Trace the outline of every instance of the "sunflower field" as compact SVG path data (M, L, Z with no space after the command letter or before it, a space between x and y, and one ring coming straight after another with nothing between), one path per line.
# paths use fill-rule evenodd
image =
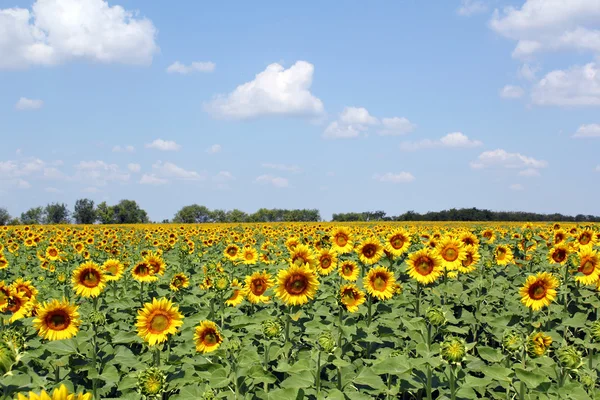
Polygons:
M417 223L409 225L394 223L349 224L299 223L291 224L249 224L76 226L71 225L0 227L0 382L3 399L480 399L600 399L598 384L600 321L598 317L600 278L600 226L568 224L517 224Z

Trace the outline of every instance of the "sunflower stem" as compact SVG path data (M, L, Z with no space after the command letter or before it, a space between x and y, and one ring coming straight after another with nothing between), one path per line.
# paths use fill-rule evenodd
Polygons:
M369 293L368 298L368 312L367 327L369 327L372 321L372 297Z
M60 366L56 364L54 372L55 374L55 381L57 385L60 381Z
M154 352L154 366L158 368L159 368L161 363L160 360L160 349L156 346L155 345Z
M422 288L420 283L417 282L416 305L415 303L415 307L416 315L418 317L420 317L420 300Z
M142 280L140 283L140 300L141 308L144 308L143 291L144 287L144 283Z
M456 384L455 369L455 365L451 363L450 368L450 375L449 373L450 381L450 386L451 400L455 400L456 398Z
M342 376L341 369L338 365L337 370L337 387L339 391L342 391Z
M320 388L321 384L320 380L321 364L321 350L318 350L317 361L317 365L315 379L315 387L316 385L317 397L320 393Z

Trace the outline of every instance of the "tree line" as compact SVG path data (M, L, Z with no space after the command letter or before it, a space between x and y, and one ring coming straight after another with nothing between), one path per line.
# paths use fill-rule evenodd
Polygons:
M122 200L114 205L108 205L105 201L96 205L92 199L78 199L72 211L63 203L52 203L42 207L35 207L21 213L20 217L12 217L5 208L0 208L0 225L69 224L117 224L150 223L148 215L134 200ZM383 211L375 211L340 213L333 214L332 222L407 221L503 221L516 222L520 221L586 222L600 222L600 216L578 214L574 216L564 215L559 213L547 214L514 211L493 211L485 209L469 208L453 209L423 213L411 211L395 216L389 216ZM203 205L193 204L181 208L171 220L163 220L162 223L203 223L284 222L317 222L322 220L318 209L272 209L262 208L253 213L247 213L238 209L228 210L217 209L212 210Z

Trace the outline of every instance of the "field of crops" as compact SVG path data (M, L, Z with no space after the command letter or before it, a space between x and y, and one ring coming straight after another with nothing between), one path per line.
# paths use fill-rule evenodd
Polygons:
M41 392L57 399L123 398L130 399L312 399L497 399L600 399L597 383L600 330L598 315L600 276L600 227L569 224L378 224L331 225L320 224L76 226L36 226L0 227L0 309L3 321L0 333L0 382L4 398L37 399Z

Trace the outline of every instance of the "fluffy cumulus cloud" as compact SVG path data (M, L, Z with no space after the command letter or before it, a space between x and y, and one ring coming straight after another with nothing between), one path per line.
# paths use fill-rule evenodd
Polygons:
M49 162L36 158L24 158L26 159L14 160L0 161L0 181L8 181L14 183L18 183L19 180L24 178L31 179L58 180L66 179L66 177L57 167L62 165L62 161L58 160Z
M189 65L182 64L178 60L168 67L166 71L169 73L188 74L194 72L212 72L216 69L216 64L212 62L201 62L199 61L193 62Z
M140 164L133 163L129 163L128 165L128 169L130 172L137 173L141 171L141 167Z
M187 180L192 181L205 180L207 176L203 173L199 173L195 171L185 169L174 164L175 163L158 161L158 162L152 165L152 169L155 175L161 178L172 179Z
M595 63L590 63L583 66L574 66L565 70L556 70L548 73L533 87L531 96L533 103L540 105L569 106L600 106L600 67Z
M488 10L488 5L485 1L481 0L461 0L460 6L457 10L457 13L462 16L469 16L485 12Z
M150 64L158 48L155 42L156 29L150 20L142 18L118 5L111 6L105 0L36 0L30 9L18 8L0 9L0 68L15 69L38 65L50 66L76 59L84 59L105 63Z
M496 168L517 169L521 169L519 175L524 176L535 176L535 172L531 170L538 170L547 167L548 163L544 160L540 160L517 153L510 153L502 149L497 149L490 151L485 151L478 156L477 160L470 163L471 168L475 169Z
M509 6L501 10L495 10L489 26L498 33L506 37L518 41L512 55L517 58L528 58L540 52L551 51L570 50L582 52L590 52L596 55L600 54L600 0L527 0L520 8Z
M215 144L213 145L212 145L208 148L206 150L207 153L211 154L215 154L221 152L222 148L223 147L219 144Z
M524 94L524 90L522 87L514 85L505 85L500 91L500 95L502 98L509 99L516 99L522 97Z
M380 120L370 114L366 108L362 107L345 107L337 120L331 122L326 128L322 137L329 139L341 139L358 137L361 133L366 132L374 127L378 127L377 134L387 136L394 136L406 134L415 129L416 125L410 122L407 118L401 117L384 118Z
M395 173L389 172L382 174L374 174L373 179L381 182L392 183L409 183L415 180L415 177L411 173L402 171L404 172Z
M43 104L44 104L42 100L36 99L31 99L23 97L21 97L17 102L15 106L15 109L21 111L32 110L36 110L42 108Z
M146 148L149 148L164 151L177 151L182 147L174 141L170 141L161 139L157 139L152 142L145 145Z
M120 152L131 153L135 152L135 150L134 146L130 145L123 146L119 145L115 145L112 149L112 152L116 152L118 153Z
M210 102L204 105L204 109L216 118L241 119L248 119L271 115L281 115L311 117L320 116L324 110L323 102L310 92L313 78L314 66L306 61L298 61L287 69L277 63L270 64L265 70L257 74L254 80L240 85L228 95L219 95Z
M169 180L156 176L156 174L143 174L139 181L140 184L149 185L160 185L167 184Z
M484 144L478 140L471 140L467 136L460 132L452 132L437 140L425 139L420 141L412 142L407 141L400 144L400 149L404 151L415 151L423 149L436 148L472 148L480 146Z
M111 182L116 182L125 183L129 181L130 177L129 173L121 170L117 164L110 164L100 160L94 160L92 161L82 161L75 165L75 172L74 179L95 186L104 186Z
M578 128L576 132L573 136L575 138L600 138L600 124L583 124Z
M278 164L276 163L263 163L260 165L264 168L272 169L287 172L298 173L302 171L302 169L297 165Z
M271 185L275 187L282 188L284 188L289 187L289 183L288 179L282 177L274 176L269 174L265 174L257 177L255 180L256 183L266 185Z

